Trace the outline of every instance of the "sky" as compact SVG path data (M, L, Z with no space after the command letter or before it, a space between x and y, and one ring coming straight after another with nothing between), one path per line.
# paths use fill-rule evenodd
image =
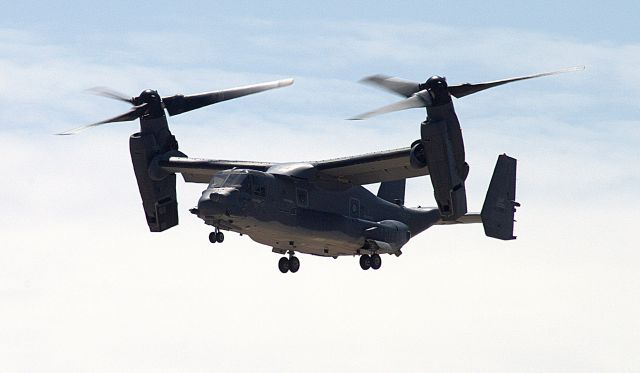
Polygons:
M640 10L637 2L398 1L394 2L325 1L321 3L259 2L49 2L23 1L4 6L0 19L0 137L4 176L0 191L0 372L215 371L252 372L343 371L361 372L416 371L485 372L637 372L640 368L640 254L634 232L639 219L640 146L640 38L635 19ZM89 87L106 86L133 96L150 87L165 95L186 94L292 77L294 85L170 118L170 126L185 153L193 157L285 162L323 159L407 146L418 137L424 111L410 110L355 123L344 119L395 101L397 97L358 83L361 77L381 73L421 82L438 73L452 83L477 82L583 65L584 71L499 87L455 101L471 169L467 183L470 210L480 210L496 157L504 152L518 159L518 209L515 241L503 242L485 237L481 226L435 227L412 239L399 258L385 256L380 271L361 271L356 257L329 259L300 255L301 271L283 276L277 269L278 255L245 237L229 233L222 245L208 243L209 228L189 213L204 186L177 182L181 225L162 233L148 233L129 157L128 136L138 130L137 123L112 124L63 138L52 134L127 111L125 104L86 94ZM434 205L432 190L427 177L408 181L407 205Z

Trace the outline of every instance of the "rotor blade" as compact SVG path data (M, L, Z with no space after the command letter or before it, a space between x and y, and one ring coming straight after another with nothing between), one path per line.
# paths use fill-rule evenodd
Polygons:
M72 135L89 128L97 126L108 123L116 122L129 121L134 120L138 118L144 114L146 110L147 103L144 103L138 106L135 106L125 113L118 116L95 123L83 126L66 131L61 133L57 133L56 135Z
M398 78L392 77L387 76L378 74L364 78L360 81L363 83L372 85L377 86L382 88L407 97L411 97L416 92L420 91L419 84Z
M584 70L585 66L578 66L555 71L542 73L500 80L475 84L466 83L457 85L449 86L448 89L450 94L455 97L460 98L487 89L512 82L530 79L540 77L564 73Z
M105 97L126 102L133 104L135 103L132 97L126 95L106 87L95 87L87 90L94 94Z
M292 78L275 81L216 91L186 96L180 95L176 95L168 97L162 99L167 110L171 116L179 114L220 102L272 89L288 86L294 83Z
M368 112L348 119L351 120L361 120L365 119L382 114L397 111L414 108L426 107L427 103L424 98L420 95L416 94L404 100L382 107L373 111Z

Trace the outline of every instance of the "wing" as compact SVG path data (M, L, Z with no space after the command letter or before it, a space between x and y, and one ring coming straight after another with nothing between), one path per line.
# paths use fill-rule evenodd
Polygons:
M260 171L266 171L276 163L260 162L254 162L227 160L214 160L179 157L171 157L167 160L163 160L159 162L159 166L166 171L173 173L181 173L186 182L205 183L209 183L213 175L217 172L233 168L244 169L252 169Z
M416 169L410 165L410 154L411 148L407 147L399 149L390 150L360 155L315 162L311 162L319 172L319 176L334 178L357 185L362 185L380 182L391 181L427 175L428 171L427 167Z
M345 182L360 185L411 178L428 174L428 168L415 169L410 164L410 147L404 148L314 162L304 162L299 165L312 166L317 172L317 177L325 179L335 179ZM251 169L265 172L274 166L284 165L280 163L225 160L213 160L182 157L171 157L165 160L160 160L158 164L164 171L171 173L181 173L186 182L207 183L216 172L234 168L243 169ZM296 165L295 162L287 165Z

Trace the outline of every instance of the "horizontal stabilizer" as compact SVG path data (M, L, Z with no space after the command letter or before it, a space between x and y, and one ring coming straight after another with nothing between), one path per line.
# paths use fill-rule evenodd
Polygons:
M435 224L437 225L441 225L464 224L469 224L482 223L481 216L479 213L468 213L462 216L461 216L455 220L440 220L440 221Z
M481 216L486 236L504 240L509 240L517 238L513 234L515 208L521 205L515 201L516 187L516 170L517 160L504 154L499 156L494 171L487 193L483 207L481 212Z

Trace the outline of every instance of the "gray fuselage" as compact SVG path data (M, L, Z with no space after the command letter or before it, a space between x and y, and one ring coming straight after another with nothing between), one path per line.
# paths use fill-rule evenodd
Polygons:
M255 241L273 247L274 251L282 253L290 251L326 256L353 255L372 252L398 254L401 247L413 236L423 231L440 220L439 210L407 208L379 198L363 187L334 181L323 181L250 170L228 170L216 174L199 200L197 214L208 224L218 228L248 235Z

